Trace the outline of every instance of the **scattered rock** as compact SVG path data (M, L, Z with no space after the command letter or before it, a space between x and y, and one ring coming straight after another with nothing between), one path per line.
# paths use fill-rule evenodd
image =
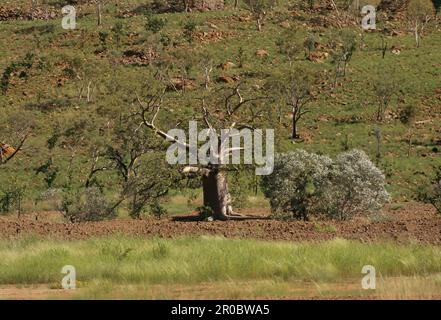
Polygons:
M120 62L123 64L130 64L147 65L151 63L157 56L157 54L152 50L147 51L149 52L145 52L141 50L131 49L130 49L123 52L123 57L122 57Z
M223 70L227 70L235 66L235 64L233 62L229 61L227 61L227 62L221 65L221 67Z
M219 30L219 27L216 25L212 23L207 23L207 27L208 26L213 29L218 30Z
M328 58L329 54L326 52L313 52L311 53L310 53L307 59L310 61L318 63L322 63Z
M214 42L222 40L226 38L230 38L236 34L232 32L216 31L210 31L208 32L204 31L202 32L197 32L194 37L201 42Z
M192 90L196 88L196 86L193 79L187 79L179 78L175 77L170 79L170 83L167 87L167 90L171 91L178 90Z
M257 49L256 55L260 57L270 56L269 55L267 51L263 49L259 49L258 51Z
M228 76L220 76L219 75L218 82L229 83L233 83L239 80L239 77L235 76L232 77Z
M398 55L400 54L402 50L401 47L397 46L392 46L391 51L392 53Z
M285 20L285 21L282 22L278 25L281 27L285 29L286 29L290 28L290 24L289 22Z

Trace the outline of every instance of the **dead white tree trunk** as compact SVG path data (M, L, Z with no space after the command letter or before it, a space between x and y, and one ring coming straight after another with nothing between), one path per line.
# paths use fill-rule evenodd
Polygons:
M97 24L99 27L102 23L102 8L101 1L98 1L97 6Z

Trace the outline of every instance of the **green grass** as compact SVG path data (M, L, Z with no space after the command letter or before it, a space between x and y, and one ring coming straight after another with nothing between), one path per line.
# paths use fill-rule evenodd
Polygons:
M116 285L190 284L235 280L271 280L290 281L296 280L317 281L340 281L347 279L360 278L362 266L369 264L375 266L378 276L385 277L410 276L426 276L441 273L441 248L416 244L403 246L391 243L363 243L339 239L317 243L264 242L251 240L233 240L211 237L170 239L140 239L114 236L110 238L99 238L82 241L66 242L43 240L33 237L0 242L0 284L59 284L62 278L61 269L64 265L72 265L76 268L77 278L85 286L92 281L106 281Z

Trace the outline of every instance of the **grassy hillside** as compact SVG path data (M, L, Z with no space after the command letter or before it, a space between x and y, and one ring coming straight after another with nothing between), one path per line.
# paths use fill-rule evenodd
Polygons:
M105 138L120 116L136 107L136 93L143 94L151 85L150 80L159 69L171 79L185 77L190 84L186 90L170 91L167 103L168 115L161 115L161 123L167 130L180 120L188 118L197 106L197 98L207 94L204 84L204 69L208 60L213 67L208 93L215 94L217 89L244 81L250 88L264 88L276 78L283 79L288 71L300 67L314 75L313 101L309 104L310 111L299 124L300 140L290 140L290 113L284 114L281 122L267 123L276 130L276 147L278 152L300 148L332 155L353 148L363 149L386 174L389 188L395 200L412 199L419 185L427 183L433 167L441 164L441 35L439 21L430 22L418 49L405 21L387 21L379 15L377 31L363 32L356 16L347 23L340 23L336 12L325 9L308 10L298 1L279 1L276 7L268 13L261 32L257 30L255 22L243 2L237 10L229 2L222 11L153 14L155 18L165 19L167 23L159 33L146 30L145 0L108 1L103 9L102 25L98 26L94 6L80 1L76 6L78 16L76 30L64 30L61 26L61 17L58 1L48 1L37 8L54 12L55 16L47 20L10 19L0 22L0 69L2 74L0 101L0 142L15 145L19 139L16 133L28 126L30 135L23 149L13 160L0 167L0 194L14 187L24 190L27 208L35 208L35 202L47 188L43 175L34 171L50 159L58 171L51 188L61 188L69 178L69 171L74 173L77 184L83 183L89 170L93 143ZM338 78L334 88L335 65L332 58L349 32L355 35L356 47L345 76ZM381 123L374 117L379 103L374 85L387 81L395 82L396 91ZM302 48L292 62L279 49L277 40L289 37ZM309 34L318 41L314 52L329 55L318 62L305 59L303 45ZM251 194L256 182L251 175L243 174L236 177L232 174L231 178L243 187L235 193ZM74 134L53 149L48 149L48 139L70 129ZM7 11L20 7L23 12L31 10L28 1L3 2L0 7ZM400 115L410 106L414 107L415 117L409 125L400 120ZM112 195L113 174L104 174L99 177ZM267 108L275 111L281 102L270 98ZM381 48L383 38L388 42L388 48L383 60ZM379 157L376 134L377 127L381 133ZM227 62L233 62L227 67L220 67ZM55 209L50 203L45 209Z

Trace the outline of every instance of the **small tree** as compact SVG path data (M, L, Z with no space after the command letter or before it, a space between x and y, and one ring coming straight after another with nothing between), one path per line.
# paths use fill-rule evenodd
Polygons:
M336 87L337 81L339 77L345 77L348 63L349 63L355 51L357 46L355 34L349 31L341 31L338 39L339 45L338 43L338 48L334 53L332 57L332 61L336 66L334 83L334 87Z
M392 74L386 70L382 69L380 74L377 80L374 84L374 91L377 101L377 105L376 120L381 123L384 119L386 110L387 110L391 102L397 91L397 82Z
M197 24L195 21L191 20L188 20L183 26L183 35L186 40L190 43L193 41L195 32L196 30Z
M103 8L108 2L108 0L92 0L91 2L95 4L96 8L96 11L97 25L100 26L102 25L102 14Z
M420 47L420 43L421 37L426 26L434 14L434 9L433 3L429 0L410 0L407 10L407 16L409 24L414 34L417 49Z
M258 32L262 30L262 25L269 11L273 9L275 2L274 0L245 0L245 5L246 3L247 8L252 14L256 22Z
M5 164L12 160L23 148L31 133L34 125L33 123L32 116L21 110L13 110L11 111L5 111L0 120L0 136L2 140L0 140L0 166Z
M122 37L123 37L125 33L124 30L124 26L122 22L121 21L117 21L119 22L116 22L112 29L112 30L115 40L118 49L120 46Z
M117 182L119 189L119 200L115 206L119 205L122 201L128 200L129 214L132 218L140 218L142 213L147 206L156 203L158 199L166 194L173 183L178 181L179 177L173 171L168 169L162 154L157 152L162 150L160 141L156 141L153 133L149 130L135 121L133 116L123 115L120 119L113 132L110 139L107 143L104 158L110 161L110 165L116 172L118 176Z
M316 37L312 34L310 32L306 38L303 44L305 49L306 49L307 55L308 58L315 49L317 42L317 41Z
M403 125L407 126L408 130L408 157L410 157L411 150L412 146L412 127L414 123L416 115L416 109L414 105L407 105L400 113L400 120Z
M430 182L428 186L422 186L418 188L418 200L433 205L436 210L441 214L441 166L439 166L433 178Z
M276 40L276 44L279 48L279 52L285 56L288 61L291 67L292 64L303 50L302 45L298 40L300 37L299 33L293 29L288 29L283 32L280 37Z
M291 139L299 139L298 126L302 117L311 111L307 107L312 98L311 91L313 75L304 69L296 68L294 71L290 72L288 76L277 79L269 85L270 90L273 90L277 92L280 98L279 119L281 121L283 110L287 107L292 115L291 126ZM285 105L285 108L281 107Z
M155 34L159 32L166 26L168 20L158 17L151 12L149 12L151 11L147 12L145 16L146 20L145 28L147 32L151 32Z
M203 72L204 82L204 86L206 90L208 90L211 82L211 74L214 68L214 63L212 58L208 52L204 52L201 57L199 65Z

